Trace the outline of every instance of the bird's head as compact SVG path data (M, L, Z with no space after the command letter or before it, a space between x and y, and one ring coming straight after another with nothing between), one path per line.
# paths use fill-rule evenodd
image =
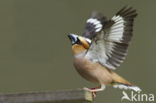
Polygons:
M72 45L72 49L74 54L75 55L83 53L87 51L90 45L91 41L90 39L80 36L73 34L69 34L68 36L70 40Z

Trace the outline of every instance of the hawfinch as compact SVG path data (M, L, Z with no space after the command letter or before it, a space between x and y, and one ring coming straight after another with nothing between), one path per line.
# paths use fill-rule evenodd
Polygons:
M72 45L73 57L73 63L78 73L84 78L89 81L100 84L100 86L96 88L93 89L85 88L84 89L89 91L93 93L94 92L103 91L107 85L111 85L116 88L126 89L130 89L136 91L140 91L142 90L138 87L132 84L116 73L114 71L124 60L127 54L128 48L129 45L132 37L133 25L134 18L137 16L136 10L131 7L124 7L119 11L109 20L107 20L105 16L104 17L101 13L93 12L91 16L86 22L85 30L82 36L77 35L73 34L69 34L68 36L70 40Z

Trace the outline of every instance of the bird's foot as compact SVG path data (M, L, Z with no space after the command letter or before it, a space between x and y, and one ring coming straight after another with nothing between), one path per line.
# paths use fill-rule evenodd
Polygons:
M91 89L84 87L86 88L82 88L85 90L91 92L94 98L96 98L96 92L103 91L105 89L105 85L103 84L102 83L100 87L91 88Z
M105 85L103 84L102 83L100 87L91 88L91 89L85 87L84 90L86 90L92 92L99 92L104 90L105 89Z
M95 100L96 96L96 92L93 90L97 88L88 88L84 87L83 89L92 93L92 95L94 98Z
M96 96L96 92L94 91L92 91L92 95L94 98L95 100ZM97 89L95 88L91 88L91 90Z

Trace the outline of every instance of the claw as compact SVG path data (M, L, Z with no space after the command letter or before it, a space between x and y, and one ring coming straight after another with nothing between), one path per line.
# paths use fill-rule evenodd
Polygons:
M96 92L103 91L105 89L105 85L103 84L102 83L100 87L91 88L91 89L84 87L86 88L82 88L85 90L91 92L95 100L96 96Z
M96 96L96 92L94 90L97 88L88 88L84 87L83 89L92 93L92 95L94 98L95 100Z
M94 98L95 100L96 96L96 92L94 91L92 91L92 95ZM95 88L91 88L91 90L97 89Z

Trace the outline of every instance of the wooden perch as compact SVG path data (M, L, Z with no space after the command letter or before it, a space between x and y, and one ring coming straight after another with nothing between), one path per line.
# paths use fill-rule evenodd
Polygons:
M74 90L70 90L54 91L38 92L34 92L18 93L4 94L0 94L0 103L53 103L57 102L62 103L88 103L93 101L92 95L93 94L87 91L85 91L81 89L76 89Z

